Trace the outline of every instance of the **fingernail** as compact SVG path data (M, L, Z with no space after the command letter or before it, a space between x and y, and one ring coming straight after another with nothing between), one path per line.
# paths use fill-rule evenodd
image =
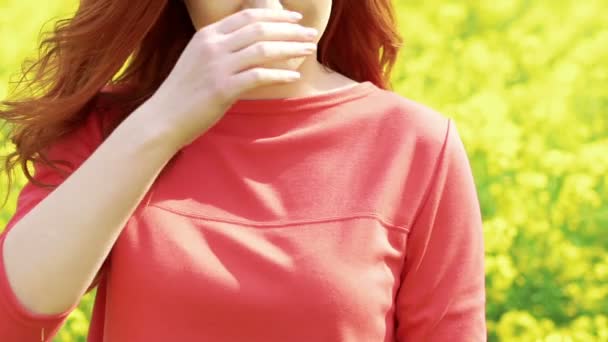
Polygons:
M307 36L312 37L316 37L318 35L318 31L316 29L312 28L306 28L305 31Z
M301 19L303 18L302 14L298 12L290 11L290 16L294 19Z
M296 80L301 78L301 74L298 72L289 72L286 76L288 80Z
M317 45L315 44L307 44L304 48L306 52L315 52L317 49Z

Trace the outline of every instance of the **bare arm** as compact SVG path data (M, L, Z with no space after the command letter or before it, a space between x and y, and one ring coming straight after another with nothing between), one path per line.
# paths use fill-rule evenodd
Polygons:
M318 31L296 24L303 16L288 11L257 8L243 10L198 30L167 78L148 102L131 114L93 154L58 187L12 227L6 236L3 255L7 276L11 287L22 304L33 312L48 314L64 312L79 301L105 260L127 221L164 166L180 148L190 143L220 120L228 108L242 93L260 86L296 82L301 74L292 70L260 67L268 62L297 57L314 56ZM214 63L201 63L201 55L206 59Z
M3 256L10 285L18 299L33 312L47 314L63 312L79 301L94 278L118 237L123 227L159 173L177 150L148 119L154 107L144 104L131 114L97 149L90 157L59 186L25 216L7 233Z

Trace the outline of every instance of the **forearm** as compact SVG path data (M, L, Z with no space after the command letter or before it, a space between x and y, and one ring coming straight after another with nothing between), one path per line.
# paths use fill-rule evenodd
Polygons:
M176 151L165 139L165 135L147 120L153 107L143 105L131 114L96 150L90 157L59 186L26 215L7 233L3 256L10 285L18 299L33 312L51 314L65 311L80 300L108 255L127 221L160 172Z

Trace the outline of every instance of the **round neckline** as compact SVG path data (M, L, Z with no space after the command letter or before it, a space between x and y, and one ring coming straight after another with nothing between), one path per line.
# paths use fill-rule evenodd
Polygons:
M346 87L340 88L323 93L285 98L259 99L241 99L236 101L228 110L226 114L247 115L278 115L297 112L308 111L322 108L353 100L359 98L368 94L377 87L369 80Z

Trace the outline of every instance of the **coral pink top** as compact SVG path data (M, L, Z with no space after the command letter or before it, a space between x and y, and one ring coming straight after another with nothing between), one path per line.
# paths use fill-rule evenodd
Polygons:
M239 100L216 125L182 150L164 169L128 221L101 271L88 342L185 341L343 342L398 341L482 341L486 340L484 258L481 212L469 162L454 122L428 107L366 82L320 95L285 99ZM15 297L5 275L4 262L0 262L0 341L51 341L72 309L56 315L41 315L28 311ZM100 127L108 112L92 111L84 125L53 146L53 156L72 161L77 168L102 142ZM49 193L28 183L19 194L17 210L7 227L8 229ZM45 182L63 181L56 173L38 165L35 177Z

